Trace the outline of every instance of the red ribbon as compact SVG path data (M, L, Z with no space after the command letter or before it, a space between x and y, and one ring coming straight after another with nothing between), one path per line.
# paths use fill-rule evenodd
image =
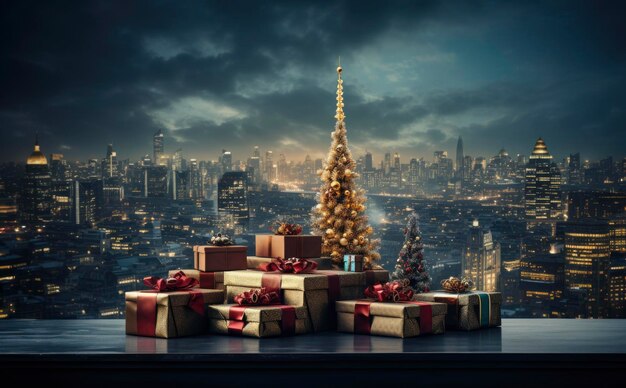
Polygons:
M172 277L165 279L154 277L144 277L144 284L149 287L153 288L153 290L141 291L137 299L137 331L138 335L147 336L156 336L157 307L157 296L159 292L178 291L184 291L190 294L187 306L199 315L204 315L205 313L203 294L199 291L191 289L199 284L196 279L187 277L181 270Z
M370 308L373 301L358 301L355 303L354 318L354 334L371 334L371 319ZM432 305L426 302L408 301L400 301L399 303L411 304L420 306L420 314L419 318L420 334L427 334L432 333Z
M211 289L215 289L216 287L215 277L215 273L213 272L199 272L199 284L200 288Z
M228 333L232 335L242 335L245 325L244 318L246 306L231 306L229 309ZM281 329L281 336L294 335L295 333L295 320L296 322L295 306L277 305L273 307L281 308L281 319L280 323Z
M245 291L239 294L234 297L234 301L240 306L247 305L267 305L280 304L280 297L278 292L274 291L269 291L264 288L259 289L252 289L248 291Z
M399 302L410 301L413 296L413 291L409 288L405 287L403 283L396 281L388 282L384 284L379 283L368 287L365 291L365 296L369 298L373 298L380 302Z
M198 280L186 276L183 271L179 271L171 277L165 279L153 276L149 277L144 277L143 284L157 291L180 291L189 289L198 286L199 284Z
M309 273L313 271L317 268L318 264L316 262L308 261L307 259L297 258L284 259L280 258L276 258L270 262L259 265L258 269L267 272L274 272L278 271L284 273L293 273L297 274L302 273Z

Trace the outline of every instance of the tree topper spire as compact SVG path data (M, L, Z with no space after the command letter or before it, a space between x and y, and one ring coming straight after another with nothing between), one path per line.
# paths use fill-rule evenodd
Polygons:
M341 77L342 72L342 68L340 64L340 58L339 60L339 64L337 68L338 79L337 84L337 96L336 98L337 102L337 106L335 118L336 118L338 122L343 122L345 118L345 115L343 111L344 104L343 101L343 81Z

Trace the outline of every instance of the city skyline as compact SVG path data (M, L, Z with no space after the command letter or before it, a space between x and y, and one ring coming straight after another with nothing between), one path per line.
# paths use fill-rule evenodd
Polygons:
M558 158L580 151L585 159L619 156L626 143L624 101L624 27L617 15L623 14L623 3L552 2L548 4L502 4L427 2L382 4L365 2L262 4L247 4L245 13L234 3L192 3L183 8L168 4L141 6L78 4L59 11L53 4L10 4L0 23L5 50L0 54L1 67L0 116L2 161L18 160L28 151L37 130L50 152L61 153L74 160L101 154L100 144L113 143L120 155L133 159L151 151L149 138L160 129L169 140L168 150L184 149L189 157L206 160L223 148L245 156L254 145L292 157L309 152L313 158L324 155L332 125L334 70L339 55L346 73L347 130L354 154L370 151L379 157L387 151L409 156L428 156L439 150L453 151L459 135L464 138L466 154L489 156L504 147L512 154L527 154L531 144L541 136Z

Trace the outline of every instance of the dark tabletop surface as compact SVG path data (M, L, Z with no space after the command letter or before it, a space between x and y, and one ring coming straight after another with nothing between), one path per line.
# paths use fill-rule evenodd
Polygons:
M124 320L0 320L0 357L5 358L12 355L119 354L194 354L198 355L241 354L303 354L412 353L459 354L472 353L511 354L530 353L537 354L554 353L569 354L626 353L626 320L560 320L538 319L502 319L502 327L469 332L448 332L444 335L426 336L408 339L400 339L329 332L282 338L259 339L210 335L166 340L124 335Z

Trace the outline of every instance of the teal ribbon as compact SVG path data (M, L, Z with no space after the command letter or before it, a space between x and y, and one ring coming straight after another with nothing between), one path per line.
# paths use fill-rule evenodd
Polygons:
M353 255L344 255L344 271L349 272L356 272L356 257Z
M490 326L491 311L490 294L485 292L473 292L479 296L479 319L481 328L485 328Z

